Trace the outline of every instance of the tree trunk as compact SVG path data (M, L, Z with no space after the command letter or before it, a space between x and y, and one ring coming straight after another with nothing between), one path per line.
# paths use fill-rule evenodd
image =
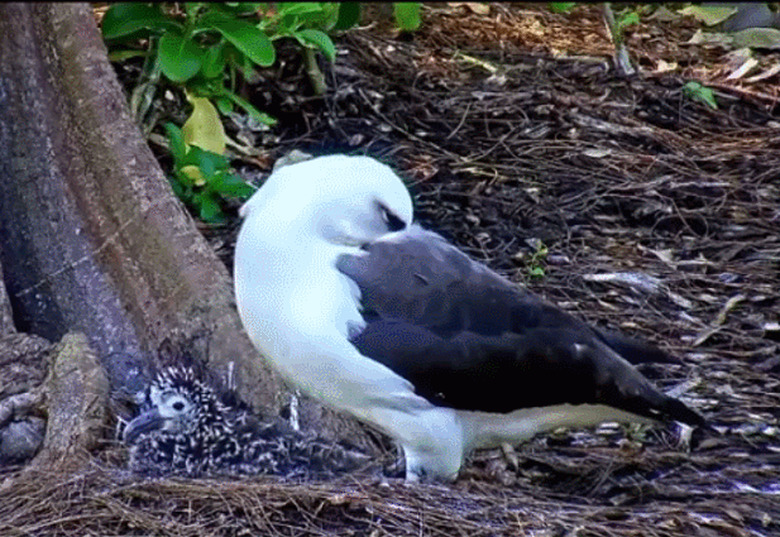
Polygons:
M88 4L0 4L0 259L16 327L57 342L67 331L83 331L103 362L116 351L151 357L165 338L181 339L206 330L210 342L203 358L211 369L224 374L233 361L239 392L248 402L277 412L280 387L244 334L236 313L230 276L175 197L157 163L129 115L125 101ZM123 372L115 371L111 383L122 386Z

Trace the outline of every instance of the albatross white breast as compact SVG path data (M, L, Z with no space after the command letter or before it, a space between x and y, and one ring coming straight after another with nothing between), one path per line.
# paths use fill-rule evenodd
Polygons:
M238 308L243 324L256 347L289 382L325 403L378 427L399 442L405 455L407 480L455 478L469 450L523 441L538 433L564 426L589 426L605 421L675 420L702 425L702 416L659 391L629 363L664 357L661 351L618 335L603 333L556 308L471 259L439 236L414 224L412 202L404 183L390 168L371 158L333 155L290 165L276 171L242 209L243 223L235 250L235 285Z

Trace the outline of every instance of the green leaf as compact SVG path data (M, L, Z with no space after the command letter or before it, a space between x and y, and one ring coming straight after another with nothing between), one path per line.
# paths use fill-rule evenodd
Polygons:
M182 166L179 169L178 175L185 179L186 184L202 187L210 188L212 183L222 174L229 168L229 162L225 157L209 151L203 150L196 146L191 146L188 150L187 154Z
M337 3L315 3L312 5L319 5L319 9L297 15L297 19L302 23L305 28L316 29L327 31L333 28L337 21L339 16Z
M104 39L109 40L128 36L142 30L150 30L181 29L181 25L168 18L162 13L159 4L127 3L119 3L111 6L106 13L102 21L102 34Z
M218 31L242 53L256 64L265 67L272 65L275 61L275 48L268 36L253 25L242 20L230 17L217 13L210 13L203 17L199 25L200 28L209 27Z
M232 92L225 90L225 95L237 105L242 108L257 121L268 126L272 126L278 123L276 119L265 113L260 111L250 103Z
M202 64L203 51L191 40L173 33L167 33L160 38L158 54L161 70L171 81L178 83L184 82L196 75L201 68Z
M215 78L207 78L200 76L190 80L187 84L187 89L193 96L201 96L211 98L222 94L223 84L225 82L224 77L220 76Z
M339 5L338 17L333 29L339 31L347 30L355 26L359 23L361 12L361 6L359 2L341 2Z
M254 187L248 184L238 176L234 174L223 173L219 176L218 180L211 183L213 189L223 195L242 199L246 199L252 195L255 191Z
M218 97L214 99L214 101L217 108L220 113L226 116L233 112L233 104L231 100L225 97Z
M214 172L209 178L208 185L208 189L213 193L219 193L221 188L223 184L223 180L226 173L224 170L213 170Z
M683 93L695 101L703 103L714 109L719 109L712 89L702 85L701 83L694 81L690 81L683 86Z
M402 31L412 31L416 30L420 27L421 23L420 11L421 5L419 2L397 2L393 4L395 19L398 26Z
M312 45L320 50L323 54L330 62L334 62L336 57L336 50L333 42L328 35L321 31L312 29L307 29L305 30L301 30L295 34L296 38L304 45Z
M736 7L724 5L712 5L708 6L698 5L693 5L677 11L683 15L691 15L701 22L708 26L712 26L724 21L729 18L738 11Z
M323 8L320 3L312 2L282 2L277 5L278 12L281 17L292 15L301 15L321 12Z
M192 146L188 148L187 154L183 162L186 166L192 166L198 168L202 173L205 180L211 180L216 173L229 167L229 162L227 158L223 156L200 148L196 146Z
M220 169L224 163L220 160L215 158L216 153L208 151L199 152L199 168L207 184L211 184L218 174Z
M573 9L576 5L576 2L549 2L548 5L549 10L554 13L567 13Z
M640 20L638 15L635 11L631 11L621 17L617 24L619 29L622 30L627 27L631 25L638 24Z
M168 136L169 144L169 148L173 157L175 166L179 163L183 162L185 158L187 150L182 132L177 126L172 123L166 123L165 128Z
M211 79L214 78L221 78L226 66L226 62L224 54L224 42L220 42L220 43L206 49L202 63L201 72L205 78Z
M198 207L200 217L204 222L213 223L218 223L225 220L224 214L215 196L211 193L207 192L203 192L192 199Z

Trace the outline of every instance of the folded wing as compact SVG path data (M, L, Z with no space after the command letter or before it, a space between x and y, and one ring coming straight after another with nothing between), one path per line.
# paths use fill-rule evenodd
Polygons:
M458 409L505 413L521 408L562 404L603 404L655 419L670 418L694 424L702 423L702 418L680 402L661 393L630 364L648 360L669 361L666 353L618 334L602 333L542 300L465 255L436 234L413 225L406 231L365 246L363 255L345 255L338 259L337 268L359 285L366 327L351 340L362 354L380 362L412 382L417 393L435 404Z

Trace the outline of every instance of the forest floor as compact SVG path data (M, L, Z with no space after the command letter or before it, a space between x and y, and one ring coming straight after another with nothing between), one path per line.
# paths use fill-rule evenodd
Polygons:
M46 534L35 514L54 501L78 503L80 512L51 526L89 534L230 535L526 535L565 536L780 535L780 135L780 76L728 78L739 66L726 49L686 44L699 26L690 20L647 20L628 30L628 49L641 74L626 79L617 75L611 64L612 47L596 6L584 5L568 15L554 15L541 6L494 3L486 13L476 4L426 6L423 27L410 37L399 37L388 23L347 33L340 41L337 62L323 66L330 90L321 98L299 91L308 84L297 54L266 73L266 82L245 95L280 121L270 132L233 129L228 134L262 151L242 158L241 172L260 181L276 159L295 149L317 155L335 152L369 154L390 164L409 182L420 221L503 274L583 319L652 341L682 360L681 364L643 365L643 373L705 415L719 434L696 434L688 446L677 429L602 427L594 431L562 431L516 447L516 465L497 451L476 453L453 485L406 485L395 480L363 482L355 476L331 482L289 483L266 479L131 482L118 488L96 469L71 480L44 499L35 488L20 496L18 534ZM230 268L237 221L201 228ZM718 110L686 97L681 86L694 79L714 89ZM780 63L780 53L756 53L761 73Z

